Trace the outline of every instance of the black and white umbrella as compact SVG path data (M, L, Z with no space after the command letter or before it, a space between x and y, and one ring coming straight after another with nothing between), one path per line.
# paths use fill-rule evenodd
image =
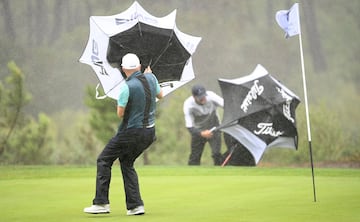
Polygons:
M150 14L141 7L139 3L135 1L127 10L119 14L108 16L90 16L90 33L87 45L79 61L88 64L93 68L104 90L105 95L117 100L120 85L124 82L124 78L120 72L119 67L122 57L128 53L133 53L137 54L141 62L143 69L150 65L153 72L157 77L165 95L190 81L195 77L192 65L192 55L195 51L201 39L181 32L177 27L175 22L176 16L176 9L167 16L159 18Z
M300 102L299 98L291 91L269 74L265 68L258 64L256 68L250 75L241 78L233 79L218 79L224 100L224 114L222 124L215 130L220 130L230 135L246 147L253 156L257 165L267 147L285 147L297 149L297 130L296 125L295 110Z

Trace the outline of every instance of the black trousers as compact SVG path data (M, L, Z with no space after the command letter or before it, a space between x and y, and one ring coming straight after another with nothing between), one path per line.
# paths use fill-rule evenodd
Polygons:
M212 152L212 156L214 163L214 165L221 165L222 161L222 156L220 152L221 148L221 134L219 131L215 131L213 137L209 139L207 139L202 137L194 134L192 134L191 139L191 151L188 162L188 165L200 165L201 159L201 158L206 142L209 142Z
M96 195L92 203L96 205L103 204L109 204L109 187L111 179L111 171L113 163L116 159L119 159L123 180L126 199L126 205L128 210L144 204L140 194L138 176L134 167L134 162L143 152L146 149L150 146L155 139L155 128L143 128L139 129L127 129L123 131L119 131L108 143L100 154L97 159Z

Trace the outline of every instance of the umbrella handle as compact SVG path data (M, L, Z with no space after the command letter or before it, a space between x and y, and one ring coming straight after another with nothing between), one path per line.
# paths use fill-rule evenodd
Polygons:
M217 127L214 127L210 129L210 132L216 131L217 129Z
M219 130L223 128L225 128L238 124L238 120L237 120L230 122L226 124L222 124L217 127L212 127L214 128L210 129L211 132Z

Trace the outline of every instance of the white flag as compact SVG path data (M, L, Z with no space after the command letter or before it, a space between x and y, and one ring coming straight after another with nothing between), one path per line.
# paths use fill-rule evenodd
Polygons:
M285 31L285 37L287 38L296 35L300 34L300 27L299 12L298 3L296 3L289 9L291 10L281 10L277 12L275 17L277 22L281 28Z

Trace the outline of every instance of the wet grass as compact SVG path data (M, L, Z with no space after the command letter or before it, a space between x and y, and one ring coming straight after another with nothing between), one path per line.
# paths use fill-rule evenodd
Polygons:
M94 193L96 167L60 166L1 166L0 171L0 206L2 210L1 221L77 221L142 221L153 222L170 221L174 222L187 221L205 222L214 221L287 221L315 221L319 222L340 221L354 222L360 220L360 169L315 169L315 175L317 202L313 201L313 191L310 168L269 168L223 167L151 166L141 166L137 168L139 176L142 194L145 204L146 212L145 216L130 217L126 215L123 187L120 171L115 165L113 169L113 176L110 191L111 213L104 215L89 215L82 212L83 207L90 206Z

